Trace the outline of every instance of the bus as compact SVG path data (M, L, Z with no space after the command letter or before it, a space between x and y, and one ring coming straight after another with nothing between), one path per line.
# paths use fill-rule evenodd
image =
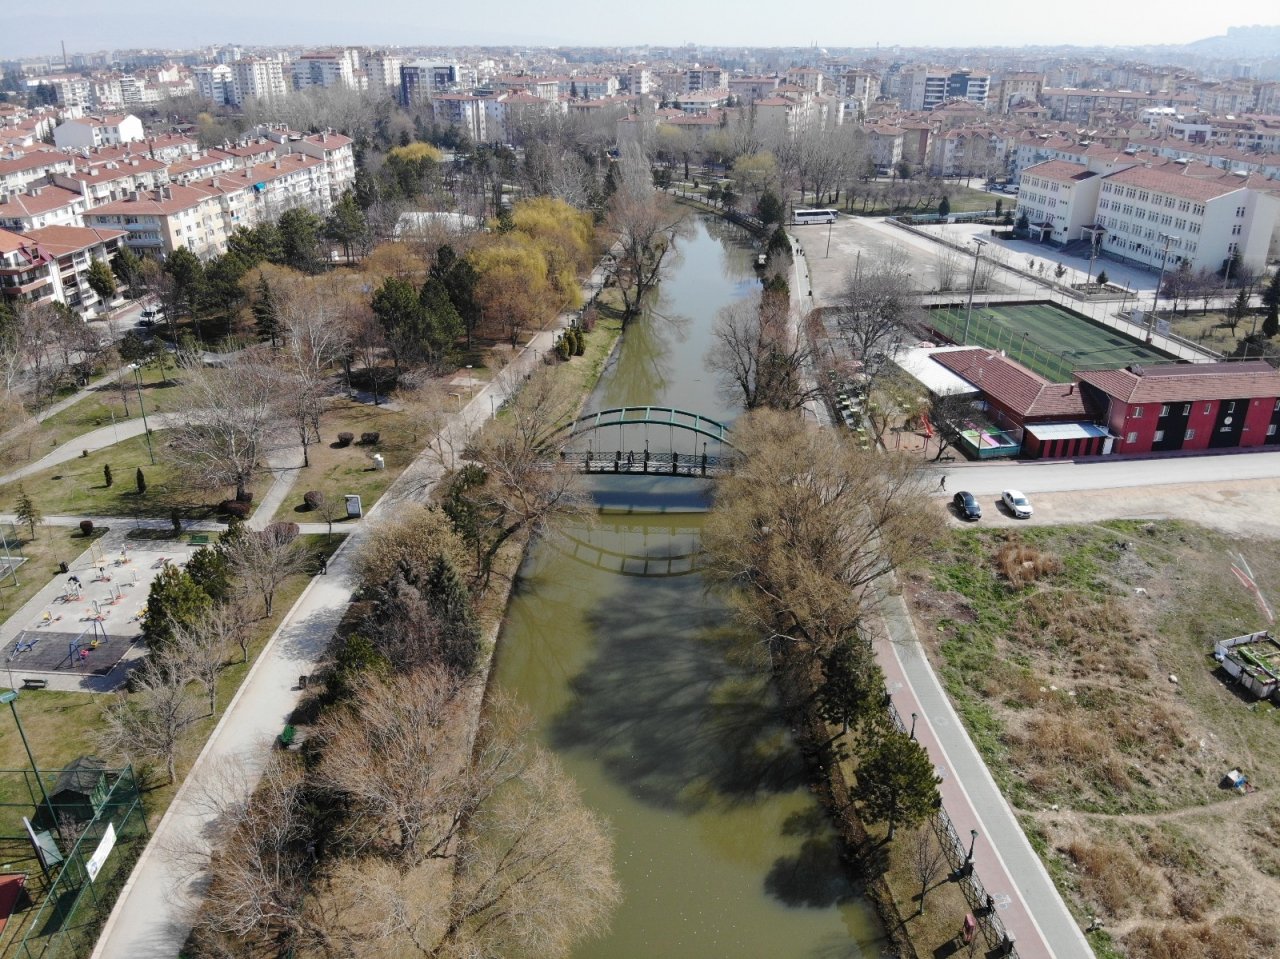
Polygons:
M822 224L835 222L837 215L837 211L833 209L796 209L793 213L793 223L797 225L808 224Z

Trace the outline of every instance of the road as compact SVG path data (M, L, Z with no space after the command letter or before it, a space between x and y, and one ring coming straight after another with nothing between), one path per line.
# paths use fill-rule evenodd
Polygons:
M385 516L394 516L400 507L424 501L442 473L435 454L429 450L419 454L349 534L329 561L327 574L314 577L259 656L201 752L157 828L109 916L90 959L174 959L188 936L199 901L202 875L216 832L209 794L247 796L255 786L277 735L301 698L298 677L315 672L351 599L356 582L352 564L367 536ZM469 402L449 418L437 449L460 449L517 390L540 358L547 355L568 316L561 316L556 327L537 333L499 376L476 392ZM583 293L588 296L599 288L603 279L597 270ZM239 771L230 782L225 774L228 768Z

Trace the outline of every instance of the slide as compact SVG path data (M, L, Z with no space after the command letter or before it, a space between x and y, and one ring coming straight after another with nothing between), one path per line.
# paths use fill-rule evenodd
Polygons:
M927 415L922 414L921 417L923 429L927 437L931 437L935 434L931 423Z

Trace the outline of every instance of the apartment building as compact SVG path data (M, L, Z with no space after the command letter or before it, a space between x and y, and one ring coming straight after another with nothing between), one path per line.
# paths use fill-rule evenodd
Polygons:
M250 99L266 100L270 101L281 99L288 95L289 86L287 82L283 64L276 60L249 58L236 61L231 64L233 103L239 105Z
M347 89L361 89L365 84L365 75L361 71L358 51L352 48L314 52L303 54L290 67L293 88L297 90L336 87Z
M815 68L805 67L796 67L788 70L785 76L785 83L805 90L813 94L822 94L824 85L825 77L822 71Z
M837 80L836 95L841 99L845 120L860 120L865 118L870 109L870 103L878 96L879 86L879 78L873 74L865 71L854 70L841 73Z
M0 294L10 301L33 303L53 299L55 291L51 265L53 258L50 254L35 248L23 237L5 230L0 230Z
M935 109L951 99L959 99L983 105L987 103L990 87L990 74L965 69L959 70L948 70L922 66L901 70L899 81L903 108L910 111L926 111Z
M445 127L455 127L470 137L473 142L478 143L488 142L486 121L485 99L471 94L459 94L447 93L432 96L429 101L434 121Z
M402 104L411 105L424 103L435 94L459 90L464 86L465 69L458 63L421 60L402 64L400 71L400 96Z
M604 76L578 75L570 78L568 85L570 92L576 90L578 99L590 100L603 99L615 96L619 93L619 82L616 76Z
M1102 178L1084 165L1063 160L1051 160L1034 165L1023 171L1017 205L1019 217L1025 214L1032 234L1042 242L1052 242L1062 245L1085 236L1084 228L1094 224Z
M870 149L871 161L880 172L892 171L903 158L903 149L904 131L899 127L883 124L864 127Z
M225 105L235 103L235 83L233 69L228 65L223 63L198 65L192 69L192 76L197 95L216 104Z
M999 109L1000 113L1008 113L1020 105L1037 103L1044 88L1044 79L1042 74L1020 72L1005 75L996 84L995 96L998 97Z
M125 231L124 244L138 254L165 257L182 247L204 259L225 252L228 232L223 215L223 193L219 187L170 184L157 189L138 193L87 211L83 217L86 225L92 229ZM253 225L254 221L245 216L244 225Z
M94 259L108 264L120 247L126 231L115 229L93 229L80 226L56 225L25 232L24 237L30 247L42 257L47 257L53 298L82 313L105 312L110 306L88 285L88 271Z
M362 63L367 79L367 86L370 92L399 96L401 83L401 68L405 60L401 56L382 51L378 51L362 56Z
M30 185L25 192L0 194L0 228L16 232L25 232L50 226L82 226L82 214L88 210L89 203L86 197L78 191L47 183Z
M140 119L132 114L98 116L87 115L79 118L66 120L54 130L55 145L61 149L80 149L119 145L143 140L145 135Z
M644 64L630 64L619 76L620 89L632 95L646 95L650 93L652 88L652 75Z
M0 154L0 196L25 191L29 185L45 181L47 177L56 172L71 173L74 168L73 158L67 154L45 149L22 151L12 148L5 154Z
M782 82L782 78L777 76L746 76L742 77L731 77L727 82L728 92L744 103L748 103L773 96Z
M696 65L683 71L683 92L687 93L716 90L727 89L728 79L728 73L718 66L708 65L703 66Z
M1102 115L1140 116L1144 109L1155 106L1170 106L1189 113L1196 107L1196 96L1187 94L1149 93L1136 91L1064 88L1045 88L1041 93L1042 100L1055 119L1086 123L1091 122Z

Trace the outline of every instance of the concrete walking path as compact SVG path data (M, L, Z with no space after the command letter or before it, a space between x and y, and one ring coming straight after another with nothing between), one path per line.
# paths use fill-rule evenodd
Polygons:
M394 517L399 508L423 502L443 473L435 452L428 448L412 462L344 540L330 560L327 573L314 577L260 654L196 760L123 889L91 955L91 959L174 959L187 939L199 903L201 874L216 830L206 794L246 796L254 789L277 736L300 699L299 676L310 675L325 657L329 643L350 602L355 584L353 560L369 533L385 516ZM437 449L462 449L498 407L507 402L548 351L570 316L562 314L554 328L536 333L501 374L478 391L463 408L448 417ZM585 292L589 297L600 285L598 269ZM233 783L225 781L229 767L238 771ZM307 524L323 532L328 524Z
M49 468L81 457L83 451L95 452L131 438L145 434L142 417L131 418L109 426L100 427L80 435L64 443L40 459L0 477L0 485L11 483ZM159 413L147 417L147 423L152 433L169 427L171 414Z

